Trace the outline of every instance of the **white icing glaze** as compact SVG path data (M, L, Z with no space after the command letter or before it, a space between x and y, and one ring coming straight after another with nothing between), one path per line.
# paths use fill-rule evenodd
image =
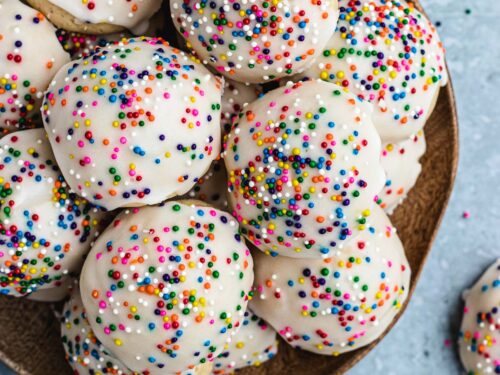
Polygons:
M353 242L327 260L314 260L294 259L280 256L272 258L257 251L253 253L255 265L255 285L254 297L250 304L252 310L272 325L284 339L292 346L324 355L335 355L357 349L370 343L377 339L391 323L407 297L411 272L401 243L387 216L380 207L375 207L372 219L372 231L365 231Z
M262 251L273 255L277 254L300 258L329 257L336 249L344 246L363 230L365 221L375 203L373 198L381 190L385 180L380 162L381 142L371 120L372 108L370 104L360 102L353 96L334 85L320 81L308 81L272 91L246 107L245 115L234 126L228 138L224 159L229 175L229 200L235 216L242 225L242 231L249 240Z
M459 336L459 351L462 363L468 375L496 374L500 373L500 259L491 265L472 288L464 293L465 308Z
M235 370L249 366L259 366L266 361L273 358L278 353L278 343L276 333L273 328L264 321L248 309L241 327L235 335L231 338L231 342L227 344L225 350L214 361L213 374L218 375L234 373Z
M288 0L269 2L258 0L238 1L216 0L209 2L194 0L183 1L173 0L170 3L172 18L177 29L187 41L188 48L193 49L202 60L227 77L241 82L258 83L296 74L312 63L314 59L322 50L334 31L338 15L338 7L337 0L308 1Z
M101 375L105 374L124 375L139 375L139 373L131 371L122 363L106 348L103 345L95 335L88 321L88 318L82 302L79 288L76 286L72 293L70 298L63 308L61 319L61 333L63 346L66 353L66 360L75 372L75 375ZM198 366L191 370L187 370L175 375L207 375L211 373L206 366ZM212 366L209 362L208 366Z
M219 154L221 141L220 121L221 81L200 64L191 61L189 57L160 39L137 38L100 48L91 56L68 64L57 74L45 96L43 111L43 120L59 164L69 184L82 196L109 209L159 203L166 199L187 193L207 170Z
M340 16L335 34L328 43L323 53L312 66L304 74L312 78L319 78L347 86L352 93L372 102L375 107L373 120L383 141L392 142L403 140L422 129L431 112L440 88L448 82L443 48L435 27L425 16L404 0L397 0L388 2L380 0L363 0L354 4L348 0L339 0Z
M123 211L97 241L86 261L82 272L81 283L82 298L94 333L112 353L131 369L137 371L148 371L152 375L178 372L213 359L223 351L225 344L241 324L247 304L247 296L253 281L253 261L243 239L239 234L237 222L228 214L212 208L173 202L168 202L161 206L137 208Z
M137 35L143 33L148 27L148 19L152 16L160 9L162 1L158 0L106 0L102 1L90 0L46 0L61 8L72 15L83 23L104 23L121 26L131 30Z
M55 34L55 29L41 14L17 0L0 0L0 128L12 130L16 128L31 127L41 124L33 123L33 116L37 115L40 108L43 94L51 80L61 66L69 61L69 57L59 44Z
M0 139L0 294L19 296L25 295L40 289L48 289L61 286L63 279L79 270L92 242L99 233L105 214L92 206L86 201L70 191L57 166L44 130L40 128L15 132Z
M386 174L386 183L383 189L378 195L378 202L385 211L390 214L394 211L399 204L401 204L415 184L421 172L422 167L419 161L426 150L426 143L423 131L419 131L418 134L398 143L387 143L383 145L381 158L382 166Z
M70 298L64 306L61 317L61 334L63 346L66 354L66 359L68 363L77 375L94 374L112 374L121 375L128 374L132 375L133 372L128 369L108 351L94 334L88 320L88 318L80 296L80 289L75 286Z

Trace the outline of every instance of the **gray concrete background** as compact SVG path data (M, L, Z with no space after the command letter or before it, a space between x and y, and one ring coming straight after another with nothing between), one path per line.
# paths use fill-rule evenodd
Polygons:
M460 123L460 164L454 193L438 237L416 291L404 316L376 349L350 371L348 375L408 375L431 374L446 375L461 374L462 370L457 358L455 343L461 316L460 294L462 290L470 285L490 263L500 256L500 199L497 195L500 190L500 0L420 0L434 22L440 22L439 30L447 50L447 57L456 93ZM11 374L0 363L0 374ZM462 216L465 211L470 212L470 218L465 220Z
M456 352L456 340L461 318L461 292L470 285L500 254L500 129L500 0L420 0L434 23L438 22L440 35L447 49L447 58L456 94L460 125L460 164L454 192L440 231L415 293L404 316L376 349L350 371L349 375L383 374L388 375L416 375L425 374L450 375L466 373L462 370ZM470 212L470 218L465 220L462 216L465 211Z

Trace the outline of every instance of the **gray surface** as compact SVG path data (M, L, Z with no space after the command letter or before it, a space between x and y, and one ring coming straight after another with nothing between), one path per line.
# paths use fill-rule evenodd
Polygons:
M349 375L373 374L396 375L436 374L443 375L461 374L462 370L457 357L455 344L460 323L462 306L460 296L463 289L471 285L487 266L500 256L500 155L500 41L500 0L467 1L463 0L420 0L433 21L441 21L439 31L447 50L447 57L457 97L460 126L460 161L458 175L452 199L436 242L413 298L406 313L378 347L352 370ZM470 219L462 219L463 211L470 211ZM451 340L451 346L445 346L445 340ZM470 14L466 15L466 9L470 9Z
M12 375L15 374L2 363L0 361L0 375Z

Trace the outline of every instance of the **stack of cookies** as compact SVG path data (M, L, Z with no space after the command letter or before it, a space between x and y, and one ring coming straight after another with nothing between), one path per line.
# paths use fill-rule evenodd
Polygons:
M278 353L278 336L294 347L323 355L338 355L365 346L379 338L394 319L407 298L411 273L403 246L388 215L405 199L421 172L419 160L425 152L424 126L447 79L443 48L432 24L410 2L377 0L211 0L129 1L57 0L0 0L0 197L0 294L49 302L67 300L61 315L61 335L68 362L77 374L224 374L269 360Z

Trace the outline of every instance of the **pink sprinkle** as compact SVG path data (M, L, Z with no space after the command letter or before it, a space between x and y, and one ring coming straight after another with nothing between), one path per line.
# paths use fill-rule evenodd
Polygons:
M464 211L462 216L463 216L464 219L466 219L470 218L470 212L468 211Z

